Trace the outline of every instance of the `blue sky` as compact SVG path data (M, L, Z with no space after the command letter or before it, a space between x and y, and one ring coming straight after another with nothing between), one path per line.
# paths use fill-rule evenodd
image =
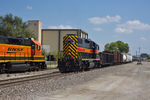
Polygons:
M149 14L150 6L150 0L0 0L1 4L0 9L0 16L4 16L5 14L12 13L13 15L21 17L23 21L34 20L41 20L43 24L43 29L52 28L77 28L81 29L85 31L89 34L89 37L100 45L100 51L103 51L104 47L105 44L111 42L115 41L120 40L129 44L130 48L130 53L135 55L136 49L137 51L140 46L141 48L141 52L145 52L150 54L150 12Z

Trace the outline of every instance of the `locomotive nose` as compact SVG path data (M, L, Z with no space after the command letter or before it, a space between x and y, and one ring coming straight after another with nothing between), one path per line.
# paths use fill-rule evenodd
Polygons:
M77 59L77 46L78 42L76 41L78 41L76 36L65 36L63 40L64 40L63 43L63 57L67 56L68 57L69 55L70 59Z

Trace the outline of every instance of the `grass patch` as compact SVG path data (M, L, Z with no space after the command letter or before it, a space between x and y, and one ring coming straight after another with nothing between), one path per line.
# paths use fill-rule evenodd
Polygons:
M149 62L150 62L150 59L146 60Z
M7 74L7 77L10 77L10 74Z
M58 67L56 66L47 66L47 69L56 69Z
M55 61L48 61L46 62L47 66L47 69L53 69L57 68L57 62Z

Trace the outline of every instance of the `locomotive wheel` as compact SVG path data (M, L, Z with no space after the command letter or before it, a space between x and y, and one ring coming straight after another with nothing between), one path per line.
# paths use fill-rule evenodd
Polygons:
M48 66L44 63L42 63L40 64L41 68L42 69L46 69L47 67Z
M81 71L84 71L85 67L85 65L83 63L81 66Z
M9 63L7 63L6 66L6 73L11 73L11 69L10 71L12 65Z
M75 71L79 72L81 70L79 66L75 65L74 68L75 66Z
M36 67L36 71L39 71L40 68L38 67Z
M66 66L63 64L59 64L58 67L60 72L62 73L66 73L67 71L66 70Z
M66 73L66 69L63 67L59 67L59 71L62 73Z
M46 68L47 70L47 66L46 63L43 64L45 70Z
M65 65L62 60L62 59L58 61L58 67L60 72L62 73L66 73L66 70Z
M0 70L0 74L4 73L5 72L3 66Z
M82 67L82 71L87 71L88 69L86 62L82 62L82 63L81 67L82 65L81 69Z
M66 68L64 68L66 73L67 72L75 71L74 65L72 65L71 61L67 61L69 62L66 62L64 67Z
M5 64L1 64L0 67L0 74L3 73L5 73Z

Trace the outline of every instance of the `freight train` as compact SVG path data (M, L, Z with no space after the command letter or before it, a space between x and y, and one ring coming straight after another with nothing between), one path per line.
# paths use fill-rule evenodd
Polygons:
M90 68L94 68L104 66L120 64L130 62L132 62L132 56L128 54L123 53L123 54L117 52L113 52L107 51L99 52L99 45L97 44L93 41L89 39L87 39L81 38L74 34L69 34L63 37L63 56L62 58L58 60L58 65L59 71L63 73L66 72L78 71L85 70L89 70ZM10 37L0 36L0 73L8 72L12 71L16 71L29 70L27 71L43 69L47 68L46 65L44 57L42 54L41 45L39 42L34 40L30 38L21 38Z
M85 70L89 70L90 68L94 68L109 65L113 65L125 63L130 62L132 62L132 56L128 54L122 54L117 52L113 52L107 51L99 52L99 48L98 44L97 44L93 41L89 39L87 39L81 38L73 34L67 34L63 39L63 56L62 58L58 60L58 67L60 71L60 72L64 73L69 72L80 71Z
M28 38L20 38L12 37L0 36L0 73L13 71L28 70L32 70L45 69L46 67L44 56L42 55L41 44L39 42L32 40L34 39Z

